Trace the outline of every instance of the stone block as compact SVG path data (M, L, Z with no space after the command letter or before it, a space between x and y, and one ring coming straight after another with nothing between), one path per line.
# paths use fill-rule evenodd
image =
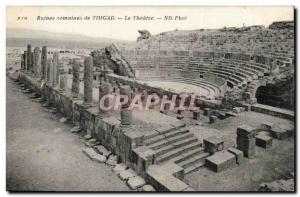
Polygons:
M105 162L107 158L105 156L98 154L97 154L93 156L92 159L92 160L97 162L100 163L105 163Z
M204 144L204 149L205 151L210 153L213 154L218 151L222 151L224 148L224 140L222 138L214 136L208 138L203 140Z
M193 112L193 119L196 120L200 120L200 111L198 110L194 111Z
M96 155L99 154L92 148L85 148L84 150L83 148L83 153L91 159Z
M206 158L205 161L205 165L212 170L216 172L220 172L231 167L235 166L236 164L236 160L235 155L229 152L220 152Z
M94 147L96 148L96 149L99 153L100 154L106 157L110 156L111 155L111 151L107 150L104 146L100 145Z
M136 177L129 178L128 182L127 183L130 188L134 190L143 186L147 183L145 181L142 177L138 176L134 176Z
M264 131L271 131L272 127L274 126L273 123L265 121L261 123L260 129Z
M116 155L110 155L107 160L106 163L107 164L111 166L115 166L118 162L118 156Z
M266 149L271 147L272 145L272 137L266 136L268 135L260 134L255 136L256 140L256 145Z
M233 110L233 112L238 114L241 113L241 109L238 107L234 107Z
M209 123L211 124L216 122L217 121L217 117L215 116L209 116Z
M210 108L204 108L204 116L210 116L211 110Z
M179 120L182 120L184 117L184 115L177 114L176 118Z
M284 129L279 127L276 127L271 129L271 133L272 137L277 138L275 139L283 140L288 138L289 137L289 133L288 131Z
M126 181L130 178L137 176L137 174L132 169L128 169L124 171L121 171L119 175L119 177L122 179L120 180Z
M121 172L127 170L128 168L125 164L121 163L120 164L116 164L116 165L113 169L113 170L116 174L120 174Z
M141 191L148 192L155 192L156 190L150 185L147 184L145 185L141 188Z
M227 151L235 155L236 159L236 163L240 165L244 162L244 156L243 152L237 149L232 147L233 148L229 148Z
M237 130L237 135L240 136L248 138L254 138L255 134L256 134L256 130L250 126L246 125L242 125L238 127Z

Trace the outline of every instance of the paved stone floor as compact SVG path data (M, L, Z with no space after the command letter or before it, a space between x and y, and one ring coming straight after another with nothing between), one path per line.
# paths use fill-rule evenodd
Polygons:
M70 133L71 125L60 123L57 116L49 113L38 103L33 102L9 79L7 81L6 99L7 97L6 114L7 121L6 124L6 182L7 190L14 191L111 191L128 191L129 189L113 172L110 167L92 161L82 153L83 143L83 139L77 135Z
M245 159L245 163L243 165L228 169L219 173L215 173L207 168L202 168L198 171L185 175L185 182L187 183L196 190L203 191L257 191L261 182L270 182L279 179L290 178L292 172L294 172L294 141L293 136L285 140L279 140L273 139L273 146L267 150L256 146L256 156L252 159ZM247 124L255 128L259 127L262 121L266 121L283 124L292 123L288 120L287 120L255 112L243 112L237 117L231 117L224 120L219 120L213 124L204 124L210 127L209 130L205 127L196 126L190 130L199 138L203 140L203 136L222 135L225 141L225 145L227 148L233 146L236 142L236 128L240 125Z

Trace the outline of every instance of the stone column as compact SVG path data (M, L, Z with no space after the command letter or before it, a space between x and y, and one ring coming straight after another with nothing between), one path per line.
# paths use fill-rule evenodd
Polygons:
M92 57L88 57L84 59L84 103L85 105L89 105L92 104L93 100L93 61Z
M24 51L24 70L26 71L28 69L27 66L27 51Z
M34 50L33 67L34 72L35 76L39 78L41 73L40 74L41 70L41 55L39 47L35 47Z
M23 54L21 54L21 70L24 70L25 68L25 55Z
M122 105L121 108L121 125L131 125L132 123L132 110L129 109L129 107L131 103L132 98L131 95L131 90L130 86L126 85L124 85L120 87L120 94L122 95L126 95L128 97L128 101L127 103Z
M59 75L59 85L60 89L58 89L62 92L64 92L66 90L67 82L67 77L66 73L63 73Z
M59 74L58 70L60 69L58 69L59 63L59 54L58 52L54 52L53 57L53 85L54 87L58 84L59 80Z
M45 46L42 47L41 63L41 77L42 79L46 79L47 77L47 47Z
M73 61L72 70L73 75L72 86L72 94L74 98L80 97L79 96L80 80L80 62L78 60L74 59Z
M31 46L29 43L27 46L27 61L26 59L27 65L27 70L31 70L32 72L32 61L31 56L32 58L31 52L32 54Z
M46 80L51 87L53 84L53 62L52 58L48 58L47 61L47 78Z

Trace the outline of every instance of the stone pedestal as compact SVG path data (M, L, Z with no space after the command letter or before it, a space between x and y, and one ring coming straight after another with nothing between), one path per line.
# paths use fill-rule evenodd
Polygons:
M196 120L200 120L200 110L197 110L193 111L193 119Z
M131 125L132 123L132 110L130 110L127 108L122 108L121 111L121 125Z
M204 149L205 151L211 153L209 154L214 154L215 152L222 151L224 148L224 140L218 137L214 136L208 138L203 140L204 144Z
M204 108L204 115L206 116L210 116L211 110L210 108Z
M243 151L245 157L252 158L255 154L255 137L254 137L256 133L254 129L254 128L251 127L247 125L242 125L237 128L237 149Z

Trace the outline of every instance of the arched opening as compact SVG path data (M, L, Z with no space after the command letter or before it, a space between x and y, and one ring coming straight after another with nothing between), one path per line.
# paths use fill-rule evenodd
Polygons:
M291 110L294 110L294 80L292 79L288 79L290 80L283 81L273 84L269 84L265 86L262 86L257 89L256 94L257 102L261 104L269 105L274 107L283 108Z

